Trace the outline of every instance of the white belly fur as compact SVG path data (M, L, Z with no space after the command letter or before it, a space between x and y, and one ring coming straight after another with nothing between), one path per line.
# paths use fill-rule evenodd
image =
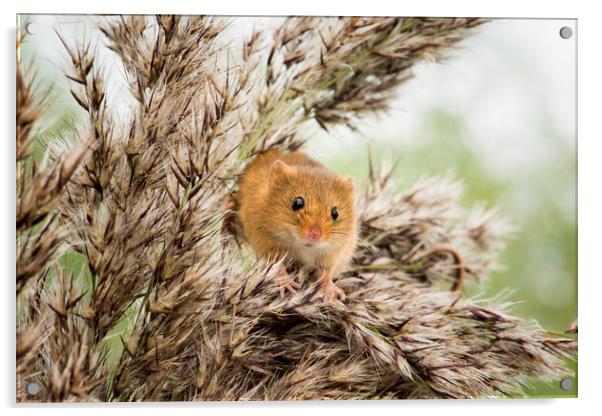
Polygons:
M311 268L321 268L325 265L323 261L328 251L328 245L329 244L325 243L320 245L309 247L301 245L296 245L290 253L294 259L298 261Z

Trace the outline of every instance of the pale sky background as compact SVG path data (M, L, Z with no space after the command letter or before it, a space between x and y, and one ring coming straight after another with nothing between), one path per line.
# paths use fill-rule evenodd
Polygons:
M480 27L477 34L466 39L445 63L424 63L414 68L415 78L400 88L399 97L388 116L362 123L361 132L371 140L381 140L402 143L418 136L423 128L424 114L434 108L442 108L452 112L464 121L468 137L473 138L472 144L488 166L498 175L512 175L518 170L527 172L530 165L546 158L549 142L533 126L545 116L548 123L551 118L554 124L550 129L558 132L571 144L575 139L575 37L565 41L558 35L561 26L576 27L573 20L522 20L498 19ZM332 141L320 141L331 144L323 151L336 150L337 144ZM340 133L341 138L352 136L346 130ZM545 112L552 116L547 119Z

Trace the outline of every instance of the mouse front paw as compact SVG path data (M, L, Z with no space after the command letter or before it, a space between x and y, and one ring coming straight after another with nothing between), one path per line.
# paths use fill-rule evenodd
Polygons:
M276 281L279 287L280 294L281 298L285 296L287 289L291 293L296 293L299 288L301 287L299 283L297 283L294 279L290 277L285 268L280 270L277 276Z
M325 302L331 302L337 300L344 301L346 298L345 292L334 284L331 279L321 279L321 286L322 296Z
M238 204L234 197L230 195L224 205L224 211L221 229L221 234L230 234L236 236L237 232L236 227L237 216L236 212L238 209Z

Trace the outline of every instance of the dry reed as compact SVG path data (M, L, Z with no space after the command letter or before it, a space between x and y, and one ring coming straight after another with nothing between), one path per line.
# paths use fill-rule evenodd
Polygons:
M438 59L484 21L477 19L417 18L289 18L273 32L256 32L238 48L228 46L222 36L229 19L207 17L129 16L106 18L99 26L108 47L121 59L135 104L128 119L115 121L103 82L103 73L88 44L72 47L63 40L72 64L68 76L73 97L87 115L87 122L77 128L75 144L36 163L30 154L38 123L48 103L35 99L30 75L18 63L17 80L17 295L19 314L17 341L17 401L293 400L316 399L470 398L517 394L529 378L552 379L568 373L564 360L575 357L576 340L547 333L535 323L506 314L505 305L462 298L460 279L485 277L496 265L496 258L510 229L494 212L462 209L460 184L430 179L399 195L388 168L371 169L365 190L358 200L362 238L351 269L339 282L348 295L345 303L326 304L316 296L317 286L310 272L298 270L304 289L280 299L274 265L253 262L248 249L236 243L236 217L223 208L236 194L236 178L250 157L269 148L296 149L304 145L303 126L316 121L325 130L338 123L354 128L364 114L385 111L398 86L411 77L411 66L426 59ZM58 259L67 249L85 259L82 271L63 267ZM28 397L24 385L34 382L41 386L38 395Z

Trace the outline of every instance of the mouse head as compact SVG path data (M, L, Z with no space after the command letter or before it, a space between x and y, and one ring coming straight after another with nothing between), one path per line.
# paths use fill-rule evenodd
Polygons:
M272 228L283 244L300 247L331 249L344 244L356 230L356 222L354 206L354 184L352 179L338 177L324 169L306 166L294 166L277 159L270 167L269 182L269 201L273 204L266 209L266 220L272 223Z

